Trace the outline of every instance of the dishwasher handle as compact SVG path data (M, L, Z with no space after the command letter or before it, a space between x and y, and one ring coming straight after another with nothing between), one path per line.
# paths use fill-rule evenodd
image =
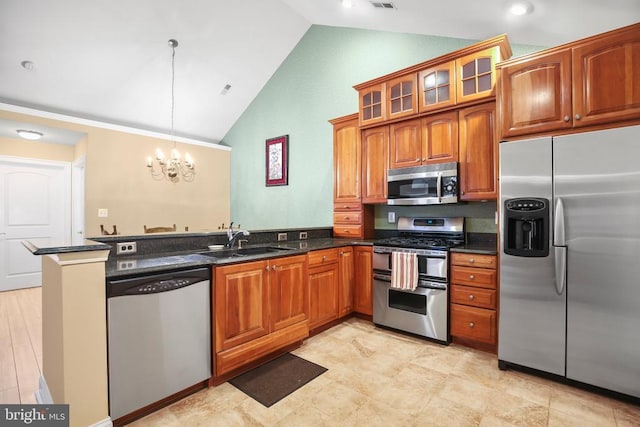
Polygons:
M107 281L107 298L122 296L141 295L145 295L172 291L198 283L210 280L210 274L209 269L203 268L148 276L143 276L120 280L113 280Z

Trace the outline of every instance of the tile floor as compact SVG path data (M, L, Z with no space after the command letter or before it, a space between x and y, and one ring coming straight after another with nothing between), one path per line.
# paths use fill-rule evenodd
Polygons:
M129 425L137 426L436 426L640 426L640 407L547 380L514 371L499 371L495 356L456 345L444 346L404 335L376 328L369 322L353 318L306 341L294 354L326 367L328 371L268 409L227 383L199 392Z

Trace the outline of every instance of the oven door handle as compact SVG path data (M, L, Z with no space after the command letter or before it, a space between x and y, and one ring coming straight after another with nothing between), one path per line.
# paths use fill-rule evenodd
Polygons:
M374 272L373 279L376 280L390 283L391 281L391 277L390 275L382 274L375 274Z

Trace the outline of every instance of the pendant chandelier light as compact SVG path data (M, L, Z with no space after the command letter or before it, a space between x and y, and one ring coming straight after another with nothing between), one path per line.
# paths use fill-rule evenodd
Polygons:
M154 160L151 156L147 157L147 165L153 177L157 179L167 179L173 182L178 182L181 176L185 181L192 181L195 176L195 163L189 153L185 153L184 161L176 147L174 132L174 118L175 98L174 94L175 78L175 50L178 45L178 41L174 39L170 39L168 43L172 50L171 61L172 76L171 77L171 138L173 145L170 157L166 157L164 153L161 149L156 149L155 158L159 167L154 167Z

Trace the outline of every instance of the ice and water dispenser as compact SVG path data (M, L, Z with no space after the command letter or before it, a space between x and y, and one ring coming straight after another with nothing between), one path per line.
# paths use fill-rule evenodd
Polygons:
M549 252L549 240L550 236L549 223L549 200L542 198L515 198L504 201L504 228L505 232L504 239L504 253L512 255L526 257L546 257Z

